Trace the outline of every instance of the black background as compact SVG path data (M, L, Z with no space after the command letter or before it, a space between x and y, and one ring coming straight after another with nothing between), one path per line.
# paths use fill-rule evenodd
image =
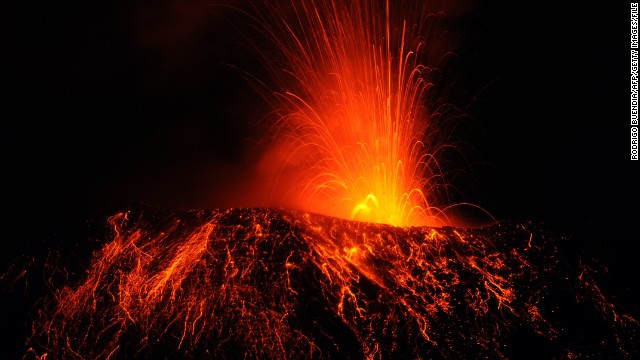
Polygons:
M259 138L254 125L266 109L240 73L226 65L231 63L250 72L258 69L255 59L242 46L243 37L236 32L232 10L196 2L179 5L175 2L87 4L69 2L25 2L23 7L7 17L3 55L3 115L2 150L7 207L18 222L25 211L37 213L51 221L67 221L122 207L129 201L142 201L173 208L206 208L229 205L216 187L246 156L251 139ZM512 4L504 2L456 2L447 10L456 16L448 25L455 37L460 60L452 65L459 78L448 92L453 102L465 107L471 118L459 126L459 137L473 146L472 161L491 165L471 167L472 179L481 191L467 191L468 183L456 184L469 202L477 203L500 219L537 219L562 222L625 221L634 199L632 171L635 163L627 162L628 43L627 6Z
M243 26L232 10L193 1L182 5L167 0L159 3L123 2L84 4L77 2L23 2L21 8L5 15L2 98L3 104L2 152L6 209L11 209L11 221L23 221L25 212L41 214L48 221L70 221L119 209L130 201L144 201L171 208L205 208L234 205L223 197L226 179L241 166L252 141L259 137L254 124L267 110L257 94L231 64L251 72L260 70L255 59L241 44L247 41L232 26ZM476 203L501 219L536 219L561 222L629 222L634 202L632 163L627 160L628 53L627 4L580 6L457 1L449 4L452 21L444 26L453 33L460 60L450 66L458 77L447 93L452 103L465 107L470 119L459 125L458 137L473 146L472 162L489 164L470 168L472 182L457 184L466 201Z
M240 73L226 64L260 72L260 65L242 45L243 37L233 27L242 25L229 9L201 2L157 1L80 2L82 1L24 1L3 13L1 85L2 107L0 138L3 181L3 265L27 254L50 233L86 226L87 221L100 220L138 200L174 210L252 205L248 202L233 203L233 194L246 169L246 159L251 157L251 142L259 136L255 123L268 109ZM637 237L636 226L638 220L637 163L629 161L629 9L627 3L601 5L584 2L569 4L507 1L453 1L446 10L455 15L450 22L460 60L452 64L457 80L448 91L452 102L467 107L468 122L459 126L456 136L472 146L470 175L456 185L466 201L483 207L500 220L537 220L571 232L596 232L604 243L584 244L585 248L604 249L610 261L624 264L619 271L629 271Z

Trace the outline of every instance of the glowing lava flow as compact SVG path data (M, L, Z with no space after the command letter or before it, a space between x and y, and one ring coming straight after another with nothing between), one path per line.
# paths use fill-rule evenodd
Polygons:
M442 59L426 59L439 45L437 40L426 37L427 21L433 22L435 15L426 13L425 4L411 5L401 2L366 0L347 1L311 0L269 5L256 11L257 28L276 46L258 51L271 71L276 94L270 97L278 120L273 125L274 143L264 159L264 166L295 174L295 179L280 178L275 187L288 187L288 191L278 191L279 198L292 196L296 199L292 207L343 218L402 226L417 225L441 226L449 223L446 215L434 205L446 192L438 158L446 147L437 109L428 108L426 93L431 85L429 78L433 69L425 65L425 60L438 61Z
M585 358L600 354L633 354L638 323L607 300L584 268L572 273L559 262L556 250L547 233L532 224L508 224L473 230L449 228L404 228L363 223L298 212L263 209L236 209L171 213L143 207L110 217L111 235L91 261L86 274L55 291L51 300L39 313L30 342L32 357L65 359L154 358L267 358L271 359L326 358L504 358L514 354L514 333L554 349L552 358ZM563 321L558 315L577 308L588 309L590 319L604 319L595 325L607 334L592 345L572 337L576 323ZM578 335L582 333L583 320L578 322Z

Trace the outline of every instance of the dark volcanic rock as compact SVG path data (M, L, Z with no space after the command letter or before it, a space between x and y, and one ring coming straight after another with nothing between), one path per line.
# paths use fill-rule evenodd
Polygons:
M638 316L610 299L597 282L602 272L591 262L567 260L560 251L568 239L533 223L505 223L478 229L438 228L405 228L356 222L300 212L274 209L232 209L205 211L169 212L142 206L112 216L84 273L71 272L39 307L28 343L31 358L47 354L53 358L355 358L476 358L480 357L537 358L633 357L637 355ZM50 273L66 272L78 264L66 264L64 256L56 264L46 263Z

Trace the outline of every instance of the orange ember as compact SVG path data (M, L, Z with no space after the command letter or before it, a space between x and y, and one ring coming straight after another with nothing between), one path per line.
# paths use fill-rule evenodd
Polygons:
M258 27L274 44L283 61L275 61L273 51L258 50L277 84L271 100L277 119L273 127L274 141L263 161L263 167L279 169L279 176L274 185L278 197L293 198L290 202L301 209L354 220L403 226L416 225L440 226L451 223L436 205L444 187L438 157L445 146L438 129L436 110L429 107L425 94L431 85L430 75L435 69L425 65L425 57L435 52L437 41L426 41L426 21L435 17L426 12L425 6L367 0L345 2L314 0L301 2L293 1L285 5L268 5L268 11L256 11ZM295 173L293 182L284 174Z

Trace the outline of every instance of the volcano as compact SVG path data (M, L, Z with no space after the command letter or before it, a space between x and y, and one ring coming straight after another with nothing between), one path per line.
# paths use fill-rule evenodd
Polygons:
M547 358L628 357L638 356L638 321L625 305L609 298L598 282L603 272L593 263L563 255L563 249L572 239L546 228L544 224L507 222L476 229L445 227L404 227L358 222L304 212L267 208L243 208L174 212L141 204L113 215L103 223L93 225L97 240L91 257L85 256L78 266L86 271L71 272L62 259L49 258L45 271L51 287L49 296L35 306L25 358L155 359L160 358L468 358ZM52 278L62 278L55 287Z

